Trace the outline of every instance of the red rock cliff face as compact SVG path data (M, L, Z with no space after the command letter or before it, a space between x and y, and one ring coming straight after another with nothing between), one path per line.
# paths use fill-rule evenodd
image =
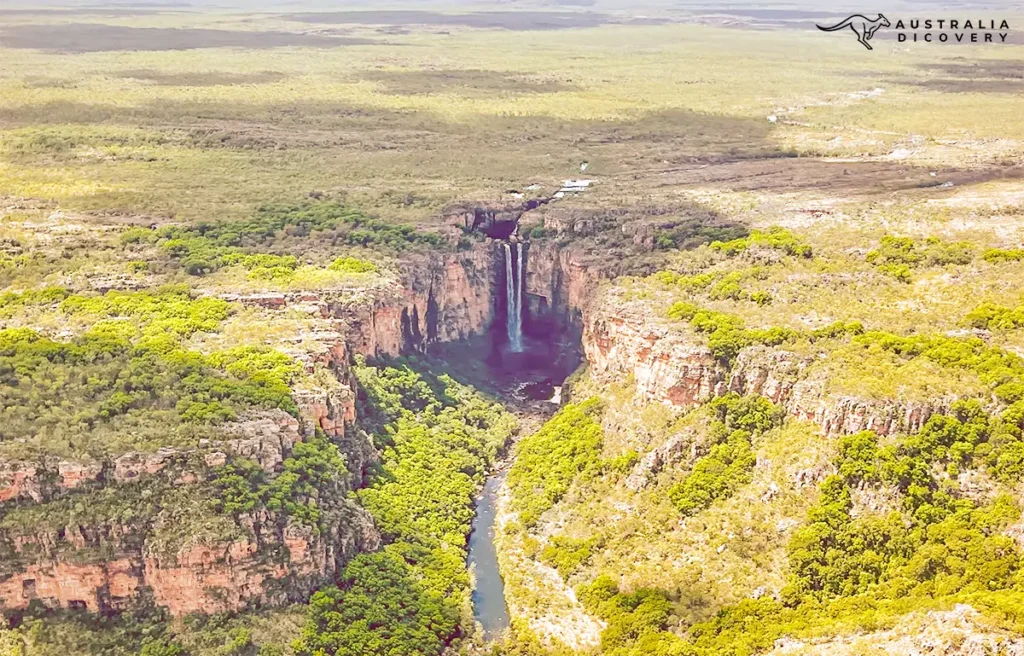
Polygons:
M324 512L323 531L259 510L240 517L238 536L226 540L186 538L185 545L168 554L154 541L154 525L127 520L53 527L0 527L0 548L7 544L6 567L0 564L0 609L13 610L27 607L33 599L53 608L82 608L97 612L125 609L143 592L174 615L241 610L254 604L271 605L301 600L316 588L329 583L340 567L357 553L379 547L379 536L368 513L345 497L347 484L328 492L337 498ZM191 450L164 449L154 453L129 453L97 466L96 475L85 482L92 487L115 484L128 493L148 477L167 476L176 485L190 485L205 477L204 468L222 465L230 454L255 460L266 472L275 472L296 445L312 432L299 421L280 410L250 415L226 428L235 438ZM68 487L61 478L46 493L58 499ZM24 468L33 472L32 480L53 478L44 467ZM159 514L155 523L178 522L174 515ZM38 490L39 486L24 486L25 476L16 476L23 490Z
M731 370L716 360L709 349L695 339L640 316L595 307L584 314L583 349L592 375L617 379L630 374L635 380L637 398L644 402L658 402L681 408L693 407L732 391L745 395L761 395L782 406L792 415L815 423L827 434L844 434L870 429L882 434L918 430L932 414L948 410L951 400L926 403L827 395L824 377L816 374L811 360L783 350L759 346L747 348L739 354Z
M466 251L421 257L402 272L401 282L368 292L278 293L231 296L231 300L270 309L300 309L324 320L322 333L302 336L304 344L319 343L318 348L292 353L309 371L330 372L312 378L321 382L296 389L293 395L301 411L298 420L280 411L254 413L224 427L225 438L189 449L165 448L152 452L128 452L102 460L47 459L0 462L0 516L9 504L31 505L73 499L72 495L111 486L134 486L153 477L168 477L177 487L201 483L213 469L236 457L251 459L273 476L297 444L322 429L342 450L353 476L332 494L338 502L326 513L326 528L322 532L262 510L241 517L238 535L229 539L186 539L184 546L169 553L152 542L153 527L113 521L56 528L0 526L0 580L0 611L24 608L34 599L52 607L110 611L127 607L144 594L176 615L220 612L300 600L327 583L354 554L379 547L379 536L368 513L344 497L347 490L362 484L366 470L378 456L367 436L354 429L356 382L348 366L352 355L389 356L422 349L429 343L455 340L486 332L493 316L494 243L481 243Z
M225 543L203 544L184 548L172 555L151 555L144 546L133 548L133 544L146 541L128 526L106 525L18 536L14 542L16 556L30 551L36 560L0 582L0 610L25 609L34 599L51 608L78 608L100 613L128 608L143 592L175 616L242 610L255 604L276 605L304 599L311 591L330 582L334 573L359 551L374 550L379 546L379 536L368 514L350 502L346 509L331 518L329 530L321 534L306 526L289 523L280 529L266 515L247 518L258 538L243 538ZM81 558L83 553L100 547L113 555L92 564Z
M532 242L527 246L526 267L526 298L531 316L542 318L546 316L556 322L579 316L582 310L591 301L601 279L601 271L585 258L583 253L571 248L563 248L547 242Z
M74 494L115 486L128 494L153 477L162 477L175 486L191 486L209 478L213 468L224 464L229 457L250 459L274 476L296 445L321 429L337 443L353 474L335 490L324 490L336 499L325 509L323 531L262 510L240 517L233 537L224 539L186 535L185 545L169 553L153 542L154 525L129 520L79 523L58 527L0 525L0 611L22 609L35 599L50 607L109 611L127 608L142 594L176 615L240 610L254 604L271 605L301 600L326 583L354 554L379 547L379 536L368 513L344 497L347 490L362 483L364 470L378 456L367 436L355 430L355 380L349 368L349 351L337 335L323 335L321 347L295 355L308 370L325 373L312 379L321 381L296 390L294 396L300 410L299 419L279 410L254 412L222 427L223 440L203 440L193 448L164 448L151 452L133 451L98 460L43 458L37 461L0 461L0 521L11 506L74 502ZM178 517L160 514L156 523L180 522Z
M271 309L295 309L335 321L333 334L350 352L370 357L395 357L404 352L421 351L430 343L453 341L484 333L490 325L494 312L493 292L495 273L494 242L475 243L470 249L453 253L420 254L404 266L400 281L382 288L361 291L355 294L342 291L273 293L225 296L229 300Z
M404 273L400 288L367 304L329 303L327 315L346 319L348 323L346 341L354 352L369 356L396 356L403 352L423 350L429 343L454 341L485 333L490 325L494 311L493 291L495 266L492 243L480 243L465 251L430 256L423 262L411 264Z

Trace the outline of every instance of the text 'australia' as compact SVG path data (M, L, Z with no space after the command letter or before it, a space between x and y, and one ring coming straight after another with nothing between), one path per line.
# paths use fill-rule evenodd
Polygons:
M899 19L894 26L899 42L981 43L1005 43L1008 36L1010 27L1008 21L992 19L986 20L932 19Z

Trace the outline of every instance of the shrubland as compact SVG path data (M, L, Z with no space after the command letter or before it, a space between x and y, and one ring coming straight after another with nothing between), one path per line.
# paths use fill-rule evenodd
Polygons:
M911 269L921 267L969 264L975 256L973 244L966 242L948 243L934 237L928 238L922 243L915 242L911 237L883 236L879 248L869 251L866 255L867 261L889 275L903 282L911 282Z
M296 654L333 654L359 656L370 653L440 654L468 637L467 628L470 581L465 562L468 535L473 514L473 496L498 452L506 445L516 424L512 415L445 375L436 378L420 374L407 365L380 368L361 364L354 370L364 391L362 414L382 451L379 469L357 496L382 531L386 544L379 553L357 555L346 567L336 587L316 592L310 602L307 623L296 646Z
M989 416L976 400L957 403L948 415L934 415L919 432L884 443L870 430L842 437L826 475L802 523L790 535L786 548L789 576L776 594L763 594L722 607L710 619L694 621L679 587L622 587L628 573L615 567L622 561L601 559L600 576L578 583L575 594L587 612L607 623L600 636L600 653L621 655L638 654L694 655L733 654L751 655L772 647L783 635L798 638L888 627L906 613L969 603L1007 630L1018 630L1022 623L1021 550L1004 529L1021 518L1018 503L1005 492L978 499L965 495L956 482L961 471L987 471L1012 489L1021 474L1016 470L1022 423L1012 407L1001 416ZM764 399L722 398L715 413L719 433L727 433L725 421L762 431L781 418ZM607 544L599 531L586 540L552 536L540 554L566 577L578 570L580 548L599 551ZM676 488L659 486L656 493L671 495L684 516L701 512L705 506L680 493L694 479L715 481L700 464L720 457L713 444ZM889 511L854 510L853 497L873 488L895 488L900 504ZM574 497L575 512L587 512L585 499L604 487L599 486L581 497ZM750 479L733 475L729 485L746 486Z
M93 322L81 335L66 341L53 340L28 328L11 328L0 331L0 374L5 382L3 450L25 454L29 452L95 455L117 453L133 445L144 448L173 443L190 443L210 433L209 427L234 419L245 408L278 408L297 414L290 386L301 370L290 357L264 346L238 346L207 354L187 349L184 339L200 331L216 331L232 309L225 301L195 297L185 288L169 288L154 292L112 292L98 297L49 292L6 303L47 302L60 295L59 312Z
M692 515L709 506L716 500L729 496L739 487L750 482L752 469L755 463L755 455L751 447L751 441L755 434L763 433L781 422L781 413L764 398L742 399L732 394L713 400L708 406L715 419L711 425L706 446L710 447L707 453L696 460L688 477L668 489L668 497L683 515Z

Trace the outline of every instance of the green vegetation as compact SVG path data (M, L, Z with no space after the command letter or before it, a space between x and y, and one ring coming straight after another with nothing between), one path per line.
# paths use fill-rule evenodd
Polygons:
M313 243L317 248L353 246L369 247L380 246L395 250L424 245L439 247L443 242L438 235L418 231L412 227L397 225L375 219L335 201L320 200L291 204L279 204L260 207L252 219L237 221L225 221L184 226L167 226L157 229L133 228L122 234L121 241L127 245L155 244L177 261L190 275L204 275L222 267L237 265L249 269L251 278L269 280L292 276L300 264L295 256L263 253L255 249L272 247L285 251ZM377 271L375 265L350 256L336 259L330 266L330 270L351 273L365 273Z
M320 500L344 495L344 481L348 473L344 458L336 446L319 431L313 438L297 443L283 463L281 471L271 479L257 463L247 459L239 459L227 464L218 471L213 481L219 492L220 509L225 513L239 516L263 507L318 529L324 529Z
M1024 249L1000 249L996 248L986 250L982 256L984 260L991 263L1014 262L1024 260Z
M970 371L1002 401L1010 403L1024 400L1024 359L997 346L991 346L979 338L957 338L940 335L925 335L904 337L877 331L871 331L855 337L852 343L866 349L877 348L894 353L905 359L924 358L945 367Z
M300 654L329 654L360 656L371 654L439 654L465 633L460 627L471 584L465 565L467 540L473 513L473 496L494 456L509 440L516 421L507 413L447 376L429 378L406 366L379 368L359 364L355 372L366 395L363 407L378 444L384 445L380 468L368 486L357 493L361 503L373 516L387 543L382 552L359 555L347 565L337 587L316 592L310 604L308 622L296 650Z
M717 500L728 496L735 490L749 481L755 458L751 443L756 436L781 423L782 411L763 398L742 398L732 393L708 403L709 410L716 418L711 425L708 438L710 447L707 453L697 460L688 476L668 490L669 498L684 516L695 514Z
M216 330L229 313L229 304L213 298L192 298L184 288L169 288L158 292L114 293L92 297L68 295L60 303L60 309L68 315L95 322L82 335L68 341L55 341L26 328L0 330L0 372L4 447L19 449L43 448L52 453L110 453L125 448L124 443L143 446L169 439L169 443L192 442L201 434L189 426L212 425L235 418L240 410L251 407L278 408L297 414L289 385L301 370L291 358L266 347L242 346L206 354L184 349L181 340L197 332Z
M331 271L339 271L347 273L375 273L379 270L376 265L350 256L346 257L340 257L334 260L328 267Z
M824 339L838 339L851 334L851 346L868 354L873 350L892 353L904 360L923 358L943 367L971 372L1003 402L1010 403L1024 400L1024 359L998 346L994 346L977 337L960 338L941 335L901 336L881 331L865 331L859 322L836 322L820 329L802 332L786 328L747 329L739 317L718 311L702 309L690 302L676 302L666 312L670 319L687 321L698 332L706 334L709 348L716 357L728 363L745 347L756 344L775 346L804 340L813 342ZM994 306L983 306L968 316L967 321L974 324L1003 326L1014 323L1014 311Z
M40 554L0 538L0 577L34 559L97 563L127 554L167 555L184 545L248 537L249 514L296 522L341 537L357 500L371 511L385 538L381 552L358 555L308 607L171 620L141 599L120 618L34 607L0 630L0 652L26 656L396 656L494 651L465 644L469 620L465 544L473 493L512 429L512 419L455 382L402 366L358 366L357 419L337 444L317 433L271 473L234 454L213 468L202 457L223 449L224 423L259 408L297 413L297 400L348 389L319 364L328 330L342 339L367 327L333 303L330 317L224 303L216 295L278 290L345 290L333 296L358 303L379 301L446 251L485 248L466 226L471 214L548 195L583 169L594 185L531 213L520 232L555 250L574 298L596 279L625 274L622 316L650 317L673 292L671 316L729 366L747 345L792 348L781 381L826 373L825 396L947 407L952 394L984 396L983 406L959 404L912 436L820 438L799 421L779 427L775 408L736 397L682 416L659 402L640 408L610 399L622 390L579 376L565 391L597 399L570 405L523 446L509 479L512 543L526 553L517 588L555 587L552 604L517 599L537 614L514 618L515 656L539 656L549 638L591 628L565 584L605 627L600 650L615 656L742 656L768 650L785 634L804 639L890 627L907 613L969 603L996 624L1024 633L1020 549L1002 534L1016 521L1024 465L1021 279L1020 198L1019 50L1007 47L996 60L966 46L951 59L920 49L864 64L839 37L785 28L768 15L729 17L729 27L674 21L629 21L605 12L482 12L424 6L425 27L374 10L333 26L339 18L236 11L99 13L81 6L43 10L4 11L0 112L0 460L41 462L43 504L21 497L0 504L0 532L43 531L60 545ZM110 484L110 461L125 452L178 448L166 471L120 487ZM354 491L339 448L369 449L368 433L381 460ZM103 476L65 491L54 467L63 461L103 461ZM954 338L964 326L991 331L981 339ZM208 296L159 285L186 280ZM81 290L141 287L148 291L95 294ZM833 467L838 474L818 487L806 483ZM767 353L749 354L759 376ZM283 597L269 580L267 600ZM272 565L284 554L259 552Z
M586 609L607 622L607 626L601 633L601 653L619 656L650 654L668 655L683 653L671 650L679 640L674 635L665 633L672 615L671 604L666 594L660 590L642 589L629 593L621 592L614 580L604 575L588 585L579 586L576 593Z
M1010 627L1024 623L1020 572L1024 571L1021 551L1001 530L1020 517L1020 508L1004 494L982 504L966 499L941 472L954 476L960 469L984 464L998 470L999 453L1020 442L1021 417L988 418L976 401L956 403L950 415L934 415L919 432L882 447L873 432L843 436L834 466L838 472L821 483L819 501L808 513L808 522L797 530L788 545L791 576L780 601L769 597L750 599L721 610L713 619L690 626L684 639L667 630L675 623L676 601L665 591L646 589L623 593L613 577L603 575L577 588L577 595L588 611L609 623L601 636L602 653L620 656L711 656L721 654L748 656L771 647L779 637L827 634L831 627L873 627L917 609L928 609L960 602L991 609ZM903 507L881 514L851 515L853 491L893 485L898 491ZM763 427L771 426L764 411L757 422ZM1006 480L1019 480L1015 471Z
M661 228L654 236L654 248L661 250L688 249L704 244L726 242L745 237L747 232L743 226L724 226L704 225L694 220L690 220Z
M714 271L691 275L685 275L670 271L661 271L652 275L651 279L689 294L703 293L713 300L748 300L761 306L771 304L772 298L768 292L760 291L750 292L742 287L747 280L760 280L766 278L767 272L764 267L753 267L748 269L728 271Z
M296 606L279 609L273 612L251 612L232 615L222 614L189 617L174 623L151 602L143 602L133 609L115 616L96 616L79 611L54 611L41 608L23 615L19 629L8 631L0 628L0 653L8 656L9 652L2 650L9 645L17 645L10 656L147 656L173 654L177 656L286 656L291 654L290 643L297 634L302 616L302 609Z
M69 529L87 537L77 544L62 540L53 547L65 562L91 564L112 559L141 542L149 554L170 559L183 547L198 544L223 544L245 536L248 529L220 511L216 488L203 481L185 485L176 485L166 473L158 476L140 476L137 480L98 488L90 486L73 494L40 504L19 504L5 509L0 521L0 548L23 537L34 537L42 532L55 533ZM0 572L10 575L47 554L31 542L26 548L13 552L0 563ZM181 460L171 467L189 466L196 467L198 463Z
M1019 305L1013 308L991 303L983 303L970 312L965 318L965 323L972 327L982 329L1009 330L1024 327L1024 305Z
M806 258L812 257L812 247L805 241L788 230L778 227L771 227L765 230L753 230L748 236L726 241L715 241L710 244L711 249L723 253L728 256L734 256L757 248L776 250L790 256Z
M245 407L280 408L297 413L288 384L299 368L284 354L256 347L240 347L207 355L178 348L162 350L159 344L134 346L105 326L71 342L55 342L26 329L0 330L0 374L4 379L5 440L34 435L44 428L69 428L87 433L97 426L111 421L117 426L135 422L159 410L162 421L204 424L217 423L235 418L238 410Z
M602 548L602 540L598 536L582 539L556 535L546 544L540 554L540 560L556 569L563 579L567 578L581 566L588 562L595 550Z
M296 653L300 655L332 654L338 656L361 656L371 654L440 654L457 633L458 608L417 576L416 571L396 549L373 554L361 554L346 566L338 588L327 588L314 594L308 609L309 620L297 645Z
M971 243L962 241L949 243L934 237L928 238L922 242L917 242L908 237L897 237L889 235L883 237L878 248L868 252L866 256L867 261L885 273L894 277L903 282L911 282L911 269L922 267L942 266L954 264L969 264L975 257L975 248Z
M519 523L526 528L534 526L544 512L552 507L565 494L576 479L601 472L602 430L596 417L602 408L598 399L590 399L581 403L566 405L534 435L519 444L514 463L508 474L507 483L511 492L511 508L519 513Z
M840 338L846 334L855 335L863 332L863 326L858 322L836 322L817 330L803 333L788 328L776 327L764 329L745 329L743 320L738 317L718 311L702 309L692 303L681 301L673 304L667 311L667 315L670 319L687 321L696 331L707 335L708 345L715 357L727 363L733 361L739 351L748 346L759 344L769 346L776 346L801 339L814 340Z
M108 320L131 319L130 323L123 322L99 324L115 330L123 330L132 337L132 324L140 327L138 335L148 342L167 341L169 336L188 337L197 332L216 332L232 310L231 305L224 300L207 297L195 297L187 287L182 285L170 285L151 291L132 292L110 291L103 295L91 296L76 294L67 295L60 304L60 310L68 315L82 317L93 320Z
M29 306L51 305L56 304L68 297L70 293L67 289L60 287L48 287L40 290L28 290L22 293L7 291L0 294L0 317L8 317L22 308Z
M232 312L232 306L224 300L207 297L196 297L185 285L167 285L154 290L131 292L113 290L101 295L74 294L62 287L51 287L21 292L6 292L0 295L0 316L11 315L24 308L35 306L55 306L65 316L82 319L92 323L103 320L132 320L119 322L118 329L130 336L158 337L166 334L179 337L187 337L197 332L215 332Z

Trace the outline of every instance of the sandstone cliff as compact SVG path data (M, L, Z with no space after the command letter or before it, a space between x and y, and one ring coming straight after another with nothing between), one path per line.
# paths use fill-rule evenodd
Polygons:
M350 370L348 347L337 333L305 337L302 351L292 352L309 374L292 394L299 408L298 418L280 410L250 412L219 428L219 439L203 438L191 447L171 447L80 458L44 457L0 463L0 610L16 611L37 600L47 606L106 612L125 608L146 597L175 615L221 612L301 600L323 585L357 552L378 548L379 536L368 513L346 497L347 491L362 484L365 471L377 456L369 437L355 429L355 380ZM260 508L233 518L210 511L217 501L209 482L217 469L231 459L249 459L274 478L297 444L312 437L318 429L335 443L344 456L350 475L322 493L331 498L321 502L322 520L317 528ZM115 499L139 500L113 509Z
M403 268L400 279L382 288L356 291L342 290L226 295L226 299L249 305L278 310L291 309L332 321L329 334L351 352L369 357L395 357L404 352L421 351L431 343L453 341L485 333L495 312L493 293L496 261L495 242L487 241L454 253L421 255Z
M26 556L32 561L0 582L0 608L9 611L26 608L34 599L50 608L79 608L98 613L126 609L144 595L176 616L240 610L257 605L274 605L303 600L313 590L329 583L334 573L359 551L377 549L380 538L368 514L349 500L343 500L341 508L329 514L326 531L291 522L284 523L264 512L241 518L248 534L229 541L188 545L171 554L155 553L143 527L112 523L39 530L12 536L14 561Z
M583 308L591 301L600 281L601 271L586 260L583 253L571 248L565 248L549 242L536 241L528 244L526 261L526 284L525 288L528 316L530 320L556 326L570 322L579 322Z
M98 612L124 609L143 594L175 615L239 610L257 604L277 604L300 600L322 585L358 551L376 549L380 538L368 513L344 496L349 483L342 481L324 508L324 520L318 529L261 508L239 516L235 522L226 517L206 514L204 481L231 456L251 459L267 472L274 473L296 445L313 430L281 410L256 413L226 427L229 439L188 450L162 449L153 453L132 452L89 467L87 476L79 476L83 466L71 468L61 461L53 471L44 464L19 471L20 490L40 502L57 499L39 508L41 521L35 524L0 521L0 547L6 562L0 569L0 609L17 610L36 600L49 607L80 608ZM128 499L140 498L139 508L102 513L78 506L96 498L69 495L69 491L84 486L98 493L107 491ZM167 496L177 487L184 497ZM165 495L151 503L153 494Z
M731 367L724 366L696 336L631 311L618 311L609 305L598 305L583 314L583 349L592 374L604 378L633 377L638 399L644 402L657 402L680 408L694 407L731 391L744 395L761 395L784 407L790 415L816 423L825 434L844 434L870 429L882 434L917 431L933 413L947 410L953 399L920 402L897 399L877 399L831 394L826 389L826 378L816 370L814 358L801 356L779 348L752 346L741 351Z

